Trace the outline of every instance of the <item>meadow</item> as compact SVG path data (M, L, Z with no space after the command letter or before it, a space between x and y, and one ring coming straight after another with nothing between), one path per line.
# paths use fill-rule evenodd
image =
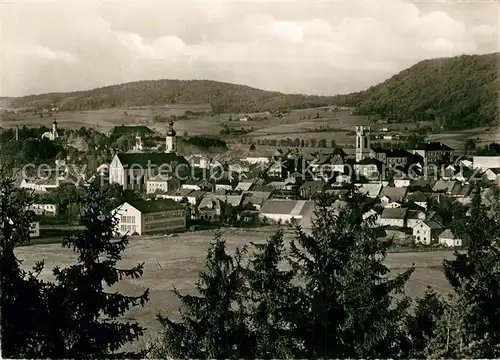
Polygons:
M144 274L141 278L124 280L112 289L128 294L139 294L147 288L150 288L150 300L145 307L132 309L127 315L126 319L135 319L147 328L147 334L138 342L132 345L133 348L144 346L147 341L156 337L160 327L155 315L160 311L176 318L178 314L179 302L172 290L174 286L182 293L194 293L199 274L204 268L207 247L213 238L213 232L186 233L175 236L148 236L131 238L130 243L124 254L120 267L129 267L144 262ZM415 271L406 286L406 294L412 297L422 297L428 286L443 294L450 292L450 287L440 268L444 259L453 259L453 251L444 251L412 253L390 253L386 260L387 266L398 272L415 265ZM57 244L46 244L16 248L16 254L23 262L24 269L30 269L37 261L45 260L45 268L40 277L47 280L52 279L52 268L57 265L64 267L73 264L76 258L75 253ZM270 229L254 230L229 229L223 232L229 252L234 252L237 248L252 242L261 244L271 233ZM285 234L285 243L289 244L293 234Z

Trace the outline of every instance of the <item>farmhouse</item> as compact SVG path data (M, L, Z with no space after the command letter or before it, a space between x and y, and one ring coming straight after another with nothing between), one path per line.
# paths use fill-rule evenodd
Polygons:
M413 236L416 243L420 243L425 245L429 245L437 241L438 236L442 231L442 226L435 221L429 220L424 220L416 224L413 228Z
M439 244L450 247L458 247L463 246L463 241L456 236L455 236L451 229L445 229L439 236L438 238Z
M379 226L386 226L405 227L406 225L407 213L408 209L404 208L384 208L384 209L379 219Z
M136 234L141 235L159 233L167 233L185 231L186 227L186 210L184 206L170 199L163 199L161 200L141 200L130 202L126 202L120 206L115 211L118 225L115 231L118 235L123 235L127 234L132 235Z
M180 181L173 177L167 176L159 174L155 176L150 178L146 182L146 190L147 194L161 193L165 193L179 189L180 185Z

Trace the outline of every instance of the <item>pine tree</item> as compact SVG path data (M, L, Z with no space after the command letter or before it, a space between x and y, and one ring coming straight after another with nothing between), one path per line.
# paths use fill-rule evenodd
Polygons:
M468 246L466 253L456 253L454 260L444 262L446 276L455 291L448 304L438 332L429 345L428 353L433 357L434 354L447 357L500 358L500 203L496 202L489 211L481 204L480 191L479 187L474 197L471 209L471 215L461 221L455 222L456 226L455 232Z
M128 245L128 239L124 237L117 239L114 236L117 221L114 214L106 211L107 193L95 185L91 185L81 199L84 210L82 219L85 229L79 233L64 240L63 246L74 250L78 255L78 263L63 269L54 268L55 282L50 291L48 300L51 320L50 347L47 351L47 356L54 358L78 358L143 357L145 352L133 353L120 352L122 346L138 339L143 333L144 329L136 322L117 321L121 316L132 307L145 304L148 300L149 289L137 296L129 296L114 292L110 292L105 288L116 284L124 278L139 278L143 272L143 264L127 269L120 269L117 264L122 258L121 254Z
M366 210L367 198L352 191L347 197L348 205L337 217L322 199L313 224L312 236L299 229L296 243L292 241L292 265L305 283L304 292L310 306L304 309L302 316L302 339L303 353L301 357L313 358L379 357L383 358L401 356L402 345L405 341L403 322L409 304L406 298L396 302L394 295L403 293L405 283L411 274L412 268L389 280L389 270L383 263L389 244L378 240L369 220L364 221L362 217Z
M295 275L292 270L280 270L279 266L285 261L283 231L280 229L263 244L252 244L256 251L245 270L245 277L248 281L247 308L248 320L254 333L254 337L256 342L255 357L263 359L296 357L297 353L296 344L296 326L298 322L295 317L302 306L299 289L291 283Z
M43 328L45 324L51 323L44 305L44 291L45 283L37 278L43 267L43 262L37 263L32 272L27 272L21 269L20 262L16 257L14 251L15 247L29 242L30 224L33 220L34 214L28 209L32 202L32 197L26 191L15 188L10 167L2 165L0 169L0 270L1 348L2 355L6 358L40 358L45 356L43 350L45 341Z
M182 295L175 289L174 291L181 301L181 319L179 323L159 314L158 319L164 328L163 338L154 354L154 358L166 358L227 359L254 358L253 353L254 341L251 337L249 328L245 322L244 303L245 284L243 276L242 257L244 251L237 251L234 258L226 252L226 245L220 233L216 233L214 242L209 246L206 263L206 270L200 274L200 278L196 287L199 295Z

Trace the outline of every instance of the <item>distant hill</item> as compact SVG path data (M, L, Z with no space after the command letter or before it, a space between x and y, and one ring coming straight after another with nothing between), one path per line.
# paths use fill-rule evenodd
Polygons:
M499 122L500 81L499 76L499 53L481 55L465 55L457 57L425 60L393 76L387 80L362 92L345 95L345 102L356 105L359 114L378 114L392 121L439 119L446 128L467 128L484 125L494 122Z
M209 103L215 113L236 113L287 110L332 105L356 107L359 114L364 115L376 114L390 121L412 121L436 119L448 128L465 128L483 125L499 121L499 111L498 102L500 94L499 71L499 53L482 55L467 55L456 57L425 60L364 91L342 95L328 96L312 96L266 91L246 86L207 80L159 80L134 82L104 87L86 91L33 95L9 99L11 107L20 108L31 107L48 108L53 103L65 110L83 110L130 106L141 106L183 103Z
M64 110L84 110L131 106L140 106L174 104L192 104L209 103L212 107L213 111L217 113L229 112L231 113L273 111L283 109L294 109L331 105L332 97L312 96L293 94L289 95L276 92L266 91L242 85L206 80L153 80L151 81L142 81L104 87L91 90L66 93L52 93L11 98L10 106L14 108L36 107L47 108L54 104Z

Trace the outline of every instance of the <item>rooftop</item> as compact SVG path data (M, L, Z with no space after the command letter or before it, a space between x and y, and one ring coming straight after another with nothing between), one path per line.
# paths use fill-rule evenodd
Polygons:
M159 200L140 200L128 202L131 206L138 210L142 213L151 213L164 211L169 210L184 209L184 206L173 200L169 199L161 199Z

